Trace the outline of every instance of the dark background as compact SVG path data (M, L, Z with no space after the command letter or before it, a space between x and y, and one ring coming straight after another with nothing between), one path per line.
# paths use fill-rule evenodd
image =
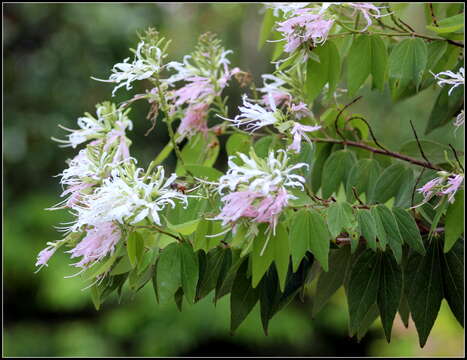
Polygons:
M57 253L48 266L35 275L35 258L46 242L56 240L61 235L52 227L69 218L67 212L53 212L43 210L59 201L60 187L54 176L63 170L65 163L76 152L69 148L61 149L49 138L65 136L58 124L73 128L77 118L87 111L94 113L96 103L110 99L112 85L94 81L89 77L107 78L113 65L130 55L128 49L137 45L136 33L152 25L172 41L170 48L171 60L179 60L193 48L199 35L208 30L217 33L227 48L233 49L232 64L252 73L256 80L273 69L268 60L272 46L268 44L258 53L256 46L262 17L260 4L3 4L3 61L4 90L3 135L4 197L3 242L4 356L90 356L281 355L337 356L342 355L399 356L424 355L459 355L463 353L463 330L455 321L445 302L425 349L420 350L413 324L406 331L399 320L395 323L391 345L386 344L378 320L361 344L347 336L347 305L341 289L316 319L311 318L311 298L307 296L306 303L294 302L272 320L269 337L263 336L257 307L233 337L229 333L229 302L227 296L214 307L209 298L178 313L174 305L156 305L150 284L133 299L124 298L120 305L113 298L98 312L94 310L88 291L81 291L83 284L79 278L63 279L74 271L66 254ZM387 94L363 90L364 100L353 109L364 114L371 122L379 139L394 150L411 137L408 119L414 120L421 133L439 89L433 86L415 97L394 105ZM130 116L134 123L132 152L143 168L167 142L166 130L160 126L148 136L143 135L150 126L145 117L148 107L142 103L134 105ZM427 138L463 147L462 133L440 128ZM406 8L406 20L424 29L423 13L416 4ZM231 99L229 105L232 113L242 97L237 86L227 89ZM120 102L132 96L121 89L111 101ZM140 83L131 93L143 92L145 83ZM168 166L173 165L173 159L168 159Z

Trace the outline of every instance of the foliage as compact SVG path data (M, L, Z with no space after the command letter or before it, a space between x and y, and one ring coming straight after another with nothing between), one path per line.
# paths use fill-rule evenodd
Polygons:
M37 265L44 265L59 246L71 247L73 257L84 256L77 266L90 287L96 309L115 291L121 296L123 285L132 295L151 282L158 302L173 300L181 310L184 302L195 303L213 293L215 302L230 293L231 331L236 330L258 302L262 325L267 334L269 321L317 278L316 300L312 312L322 310L330 296L343 285L349 307L349 333L361 339L378 316L389 342L396 312L411 314L419 335L420 345L424 347L444 297L459 323L463 318L463 194L463 154L452 147L447 151L440 145L420 138L411 124L416 142L402 146L399 152L389 150L377 140L367 120L349 109L360 97L344 105L338 102L343 78L351 95L358 94L371 74L372 87L378 91L389 88L394 103L413 96L432 84L429 80L433 69L459 71L456 57L440 55L458 50L464 15L447 3L444 11L456 14L433 20L432 35L418 34L393 14L383 18L376 6L372 14L358 7L365 19L374 18L362 32L358 16L354 22L346 5L334 5L324 10L333 25L327 35L313 36L291 49L295 28L275 45L274 57L281 58L272 77L264 77L264 88L255 88L251 75L237 68L229 68L228 53L212 34L202 36L195 51L181 63L164 63L169 43L151 28L141 36L133 61L116 64L108 81L120 88L123 81L146 80L153 87L118 107L109 103L98 104L96 118L86 113L86 127L72 131L65 143L74 148L89 140L94 140L81 151L99 171L61 176L72 194L62 206L72 208L77 216L64 239L50 244L39 257ZM125 132L133 127L125 109L130 103L145 98L151 106L149 117L158 126L167 125L170 142L145 170L137 168L128 153L131 143ZM441 126L452 132L447 123L462 110L463 85L452 91L444 88L434 106L427 132ZM320 10L314 8L292 9L284 8L267 9L260 37L260 46L270 34L276 39L281 35L278 26L294 19L289 13ZM235 78L252 97L244 97L239 115L230 120L223 88ZM165 179L162 163L171 151L177 156L176 174ZM229 158L227 173L215 168L223 142ZM112 233L102 237L95 236L105 226ZM341 76L343 65L347 66L346 78ZM315 116L315 107L326 110ZM177 132L171 127L180 120Z

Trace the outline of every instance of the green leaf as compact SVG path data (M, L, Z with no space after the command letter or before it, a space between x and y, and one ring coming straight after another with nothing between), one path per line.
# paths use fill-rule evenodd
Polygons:
M197 220L192 220L185 223L177 224L176 225L168 224L168 228L173 231L177 232L183 235L189 235L195 232L197 228L200 221L199 219L195 219Z
M205 166L199 165L185 165L185 169L190 172L196 177L210 181L217 181L223 174L223 173L216 169L212 167Z
M456 15L438 21L438 26L432 25L426 26L426 28L438 34L445 34L455 32L464 28L464 14L463 13Z
M274 25L275 20L274 22L273 10L269 8L270 9L266 9L263 19L258 42L258 50L260 50L267 40L269 36Z
M252 146L252 137L248 135L239 133L235 133L229 137L226 143L226 149L228 156L236 155L238 152L248 154Z
M259 298L260 302L260 307L261 319L265 335L268 335L268 329L269 321L273 316L275 314L282 295L279 289L278 282L279 284L278 276L275 268L271 267L267 272L261 281L259 288L260 294Z
M294 214L291 220L290 224L289 241L291 253L293 267L293 271L296 272L300 263L308 250L310 250L309 225L309 215L307 210L303 209Z
M311 102L318 96L326 83L329 83L329 94L333 94L337 86L337 84L340 78L341 64L340 56L336 46L332 41L327 41L324 45L314 48L312 52L319 56L320 61L318 62L310 57L307 64L306 85L305 85L308 101Z
M458 240L451 249L451 250L442 256L444 295L449 305L451 310L460 324L464 327L464 244L463 240Z
M220 279L222 278L222 282L221 280L216 287L215 302L230 292L239 269L246 259L246 257L240 257L239 253L232 253L231 262L224 276L222 277L220 275Z
M391 209L393 213L397 222L398 227L404 243L408 244L412 249L416 251L420 254L424 256L426 252L420 232L416 223L414 219L407 210L395 207Z
M284 291L286 279L289 267L290 253L288 233L285 228L282 224L278 224L276 228L276 234L271 240L273 246L274 254L274 263L277 270L279 281L281 291Z
M381 256L381 272L377 303L387 341L390 342L393 322L399 306L402 292L402 271L390 253L383 253Z
M127 247L128 257L130 260L131 265L134 267L141 261L141 257L143 256L144 246L144 241L142 236L138 232L134 231L128 235L126 249Z
M153 162L157 165L163 162L170 154L173 150L173 143L171 142L169 142L159 153Z
M373 198L374 189L377 180L382 170L377 160L371 159L361 159L355 163L350 172L347 180L346 189L347 198L350 201L354 201L356 200L351 187L355 187L357 194L366 194L366 199L370 199Z
M373 198L368 200L373 203L383 203L387 202L390 198L395 197L398 193L403 182L406 167L399 163L395 163L385 169L381 174L376 182Z
M334 144L326 143L319 143L315 145L316 147L316 159L312 165L311 170L311 184L313 192L317 193L321 186L322 173L325 162L331 153L332 145Z
M343 285L345 276L349 268L351 256L349 246L344 246L339 249L330 251L329 260L329 272L322 272L318 280L315 296L313 299L313 303L312 316L315 317L328 301L335 292Z
M199 223L193 238L193 245L195 251L202 250L205 252L207 252L219 245L222 238L221 236L217 237L211 237L211 235L215 235L221 233L222 229L221 221L217 221L202 219Z
M340 150L331 154L325 162L322 174L322 195L324 198L328 198L335 192L337 192L341 183L345 185L349 174L352 167L356 161L355 156L351 151L345 150Z
M402 257L402 243L403 241L395 218L393 214L389 208L384 205L377 205L376 208L385 232L386 232L387 236L388 243L398 263L400 264Z
M408 329L409 323L410 311L408 302L403 289L403 293L401 297L401 300L398 311L401 319L406 329L407 327Z
M300 224L303 229L303 235L308 243L308 247L315 257L320 263L324 270L328 272L328 258L331 236L321 215L315 210L311 209L309 210L305 210L299 213L304 218ZM297 261L296 249L294 250L295 243L293 243L294 239L292 238L291 248L292 252L293 261Z
M220 275L223 268L225 259L229 253L228 249L219 248L215 248L207 253L206 258L206 262L204 270L200 275L197 290L196 300L199 300L203 298L208 295L211 291L215 289Z
M261 225L259 228L259 233L255 238L253 242L253 248L252 252L250 256L251 261L252 281L252 285L255 289L259 283L261 279L272 263L274 259L274 248L272 235L268 236L265 232L265 226Z
M431 84L435 81L435 79L431 72L436 73L435 70L438 65L445 54L448 47L448 42L441 40L433 41L427 44L428 54L427 63L423 77L423 82L421 88L425 88Z
M349 329L351 334L355 333L362 323L370 307L377 301L381 266L381 255L370 250L365 250L356 260L351 269L350 277L348 287L347 297L349 308Z
M464 91L463 87L458 87L453 90L449 96L450 86L444 86L441 90L434 104L428 121L426 131L425 129L425 134L428 134L435 129L444 125L448 123L463 109L464 99Z
M278 143L278 141L277 137L273 135L269 135L269 136L262 137L254 143L254 150L257 155L262 158L264 158L268 156L269 151L273 150Z
M169 300L171 300L177 290L181 285L181 261L179 253L179 243L172 243L162 250L158 259L156 277L157 293L158 299L161 303L165 303Z
M347 78L347 84L349 91L349 95L353 96L358 90L370 74L372 74L374 87L384 90L384 83L387 64L387 52L383 40L378 36L360 35L355 38L353 42L348 55Z
M357 212L357 217L359 228L359 232L365 239L369 247L375 252L377 247L376 241L377 231L376 227L376 223L370 211L363 209L359 209Z
M368 330L374 322L378 317L380 315L379 312L377 304L375 303L369 308L358 329L357 330L357 338L358 342L360 342L368 331Z
M185 165L200 165L208 167L212 167L218 156L220 147L218 138L210 131L206 137L204 133L199 133L191 138L185 145L181 151L181 156ZM178 176L185 176L185 169L181 165L181 163L177 163L176 172Z
M181 284L186 298L189 303L194 303L195 299L197 283L198 282L199 270L198 258L190 244L185 242L178 245L180 254L181 278Z
M385 251L388 240L386 232L379 214L379 211L375 208L377 207L373 207L370 209L370 213L374 221L376 228L376 234L377 238L379 241L379 245L382 250Z
M236 274L236 276L232 288L230 305L231 311L231 331L234 332L245 319L257 302L259 298L259 288L253 288L251 285L251 281L247 276L248 263L244 262Z
M430 140L420 140L419 142L426 156L431 163L436 164L441 164L446 162L445 153L448 152L448 157L453 160L455 160L449 147L446 145ZM424 161L419 149L417 142L412 140L407 142L402 145L399 152L405 155Z
M439 249L440 245L436 239L432 239L425 256L414 253L409 257L407 264L404 270L404 276L407 286L404 287L412 316L419 336L419 342L421 347L425 346L426 341L438 314L443 296L443 288L442 271L440 261L440 253Z
M445 234L444 251L445 253L449 251L464 231L464 190L459 190L456 194L454 203L450 204L447 209L445 220Z
M413 84L417 89L420 84L424 70L426 66L428 53L426 42L419 38L410 38L402 41L395 46L389 56L388 63L388 68L389 76L392 81L393 96L396 98L406 89L409 84Z
M353 222L355 221L354 219L352 207L346 202L337 202L332 204L328 207L327 212L328 227L333 238L337 237L342 231L352 227Z

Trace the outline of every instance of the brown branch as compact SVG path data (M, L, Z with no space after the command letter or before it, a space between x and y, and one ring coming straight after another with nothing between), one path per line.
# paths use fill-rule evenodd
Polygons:
M436 15L435 17L433 5L432 3L429 3L429 7L431 16L434 24L436 27L440 27L439 26L437 22Z
M428 160L428 159L424 152L420 142L414 126L411 120L409 121L413 132L421 155L426 162L430 164L432 163Z
M365 144L359 142L353 141L343 141L335 139L317 138L310 138L311 141L318 142L330 143L339 144L345 144L350 146L357 147L364 149L377 154L381 154L399 159L421 167L427 168L438 171L443 170L443 169L437 166L430 163L425 162L396 152L385 150L381 150Z

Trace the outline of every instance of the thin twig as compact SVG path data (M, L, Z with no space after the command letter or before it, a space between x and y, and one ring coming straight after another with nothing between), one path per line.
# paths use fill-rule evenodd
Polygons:
M359 197L359 195L356 188L354 187L356 186L352 186L352 191L356 199L361 205L365 205Z
M415 215L414 203L415 193L420 180L425 170L423 167L414 185L413 192L412 190L411 203L411 207Z
M371 136L376 145L385 151L389 151L378 142L370 125L367 120L360 116L354 116L350 118L345 122L349 122L355 119L359 119L363 121L364 121L368 128Z
M431 163L428 159L424 152L422 147L415 129L412 121L410 120L409 119L410 124L416 140L419 150L423 158L424 158L426 162L431 164Z
M341 114L349 107L362 98L362 96L360 96L356 98L349 103L347 104L340 110L335 119L334 124L336 132L344 141L344 145L346 140L344 136L343 136L338 128L338 120Z
M451 149L453 153L458 164L463 172L465 172L464 168L460 160L454 147L450 144L449 145L449 146Z
M429 3L429 7L431 16L434 24L437 27L439 27L434 11L433 4L431 3Z
M399 159L410 163L416 165L426 168L432 169L438 171L443 170L442 168L430 163L425 162L396 152L390 151L384 151L366 144L355 141L342 141L337 139L315 138L309 138L313 142L320 142L340 144L345 144L350 146L357 147L367 150L374 153L379 154L385 155Z

